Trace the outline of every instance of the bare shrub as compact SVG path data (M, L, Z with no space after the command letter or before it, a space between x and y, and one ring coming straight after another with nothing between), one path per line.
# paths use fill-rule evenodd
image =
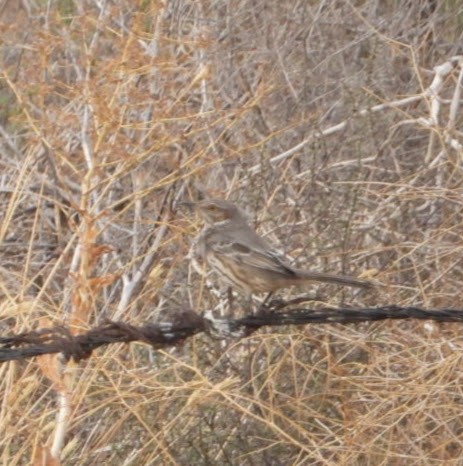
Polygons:
M199 225L176 212L176 201L204 196L229 197L246 209L257 228L302 266L330 272L373 275L387 286L380 294L358 293L329 286L316 288L325 304L386 304L458 307L463 274L460 253L462 230L461 188L462 124L462 8L459 2L411 1L182 1L66 0L5 2L1 3L2 65L0 88L0 283L3 334L63 321L75 332L109 318L135 323L157 319L167 309L181 306L228 313L226 298L192 268L186 256ZM157 353L141 345L113 347L82 364L62 366L54 359L0 367L2 463L23 464L59 455L68 464L427 464L459 464L462 452L460 329L457 324L433 325L410 321L349 326L338 325L263 332L225 346L199 338L179 349Z

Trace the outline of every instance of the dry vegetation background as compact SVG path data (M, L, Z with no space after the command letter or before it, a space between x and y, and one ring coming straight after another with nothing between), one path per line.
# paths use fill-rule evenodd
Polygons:
M76 331L110 318L137 324L169 316L171 310L183 307L227 313L225 298L191 267L187 255L200 224L177 211L175 202L207 196L228 197L246 209L254 225L304 267L356 275L366 271L388 286L374 293L323 285L313 287L326 304L363 306L388 304L462 308L463 257L462 172L463 117L459 106L463 64L452 57L463 53L463 7L459 0L330 0L174 0L1 0L0 139L0 330L4 334L65 322ZM100 348L89 361L60 368L55 358L0 365L0 462L5 465L53 463L52 455L67 465L461 465L463 453L462 325L399 321L360 325L332 325L266 330L240 341L221 342L199 337L172 351L158 352L140 344Z

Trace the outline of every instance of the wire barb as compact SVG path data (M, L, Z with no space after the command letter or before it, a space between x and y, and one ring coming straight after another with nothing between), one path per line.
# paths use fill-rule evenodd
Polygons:
M48 329L43 329L0 338L0 362L25 359L46 354L62 353L66 360L72 359L77 362L89 358L94 350L101 346L117 343L143 342L157 349L180 345L188 338L201 332L215 338L241 338L249 335L265 326L324 324L340 323L344 324L391 319L407 319L432 320L440 322L463 322L463 309L441 309L429 310L416 307L403 307L392 305L370 308L327 308L317 309L295 308L284 310L286 306L295 305L295 301L286 302L276 301L260 308L256 314L236 319L228 318L214 318L211 312L207 311L201 315L190 309L173 310L170 314L171 320L167 322L149 323L141 326L137 326L122 322L108 321L82 334L74 335L64 326L58 326Z

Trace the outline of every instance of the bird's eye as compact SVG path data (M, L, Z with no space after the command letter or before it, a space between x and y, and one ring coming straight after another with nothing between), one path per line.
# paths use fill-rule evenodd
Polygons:
M210 211L214 211L218 209L217 208L215 205L211 204L212 205L209 205L205 208Z

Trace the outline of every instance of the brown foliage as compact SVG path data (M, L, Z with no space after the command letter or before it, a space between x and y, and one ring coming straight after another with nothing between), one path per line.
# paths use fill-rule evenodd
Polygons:
M58 0L46 2L4 1L0 6L1 56L0 107L0 302L2 333L34 329L39 318L89 328L106 318L135 323L162 318L163 310L177 306L227 313L227 301L217 290L215 281L197 274L186 257L198 225L176 211L177 201L206 195L228 197L246 209L254 225L303 267L355 275L366 273L388 286L381 294L363 294L331 287L317 288L324 305L460 307L462 214L461 204L462 156L461 62L451 58L462 53L462 8L456 1L262 1ZM70 366L69 399L59 401L35 363L1 366L1 463L25 464L41 444L70 464L296 464L459 464L462 453L460 325L406 322L321 326L257 333L243 341L225 345L198 337L178 350L157 353L139 345L112 347L77 367ZM59 436L54 421L56 413L68 413Z

